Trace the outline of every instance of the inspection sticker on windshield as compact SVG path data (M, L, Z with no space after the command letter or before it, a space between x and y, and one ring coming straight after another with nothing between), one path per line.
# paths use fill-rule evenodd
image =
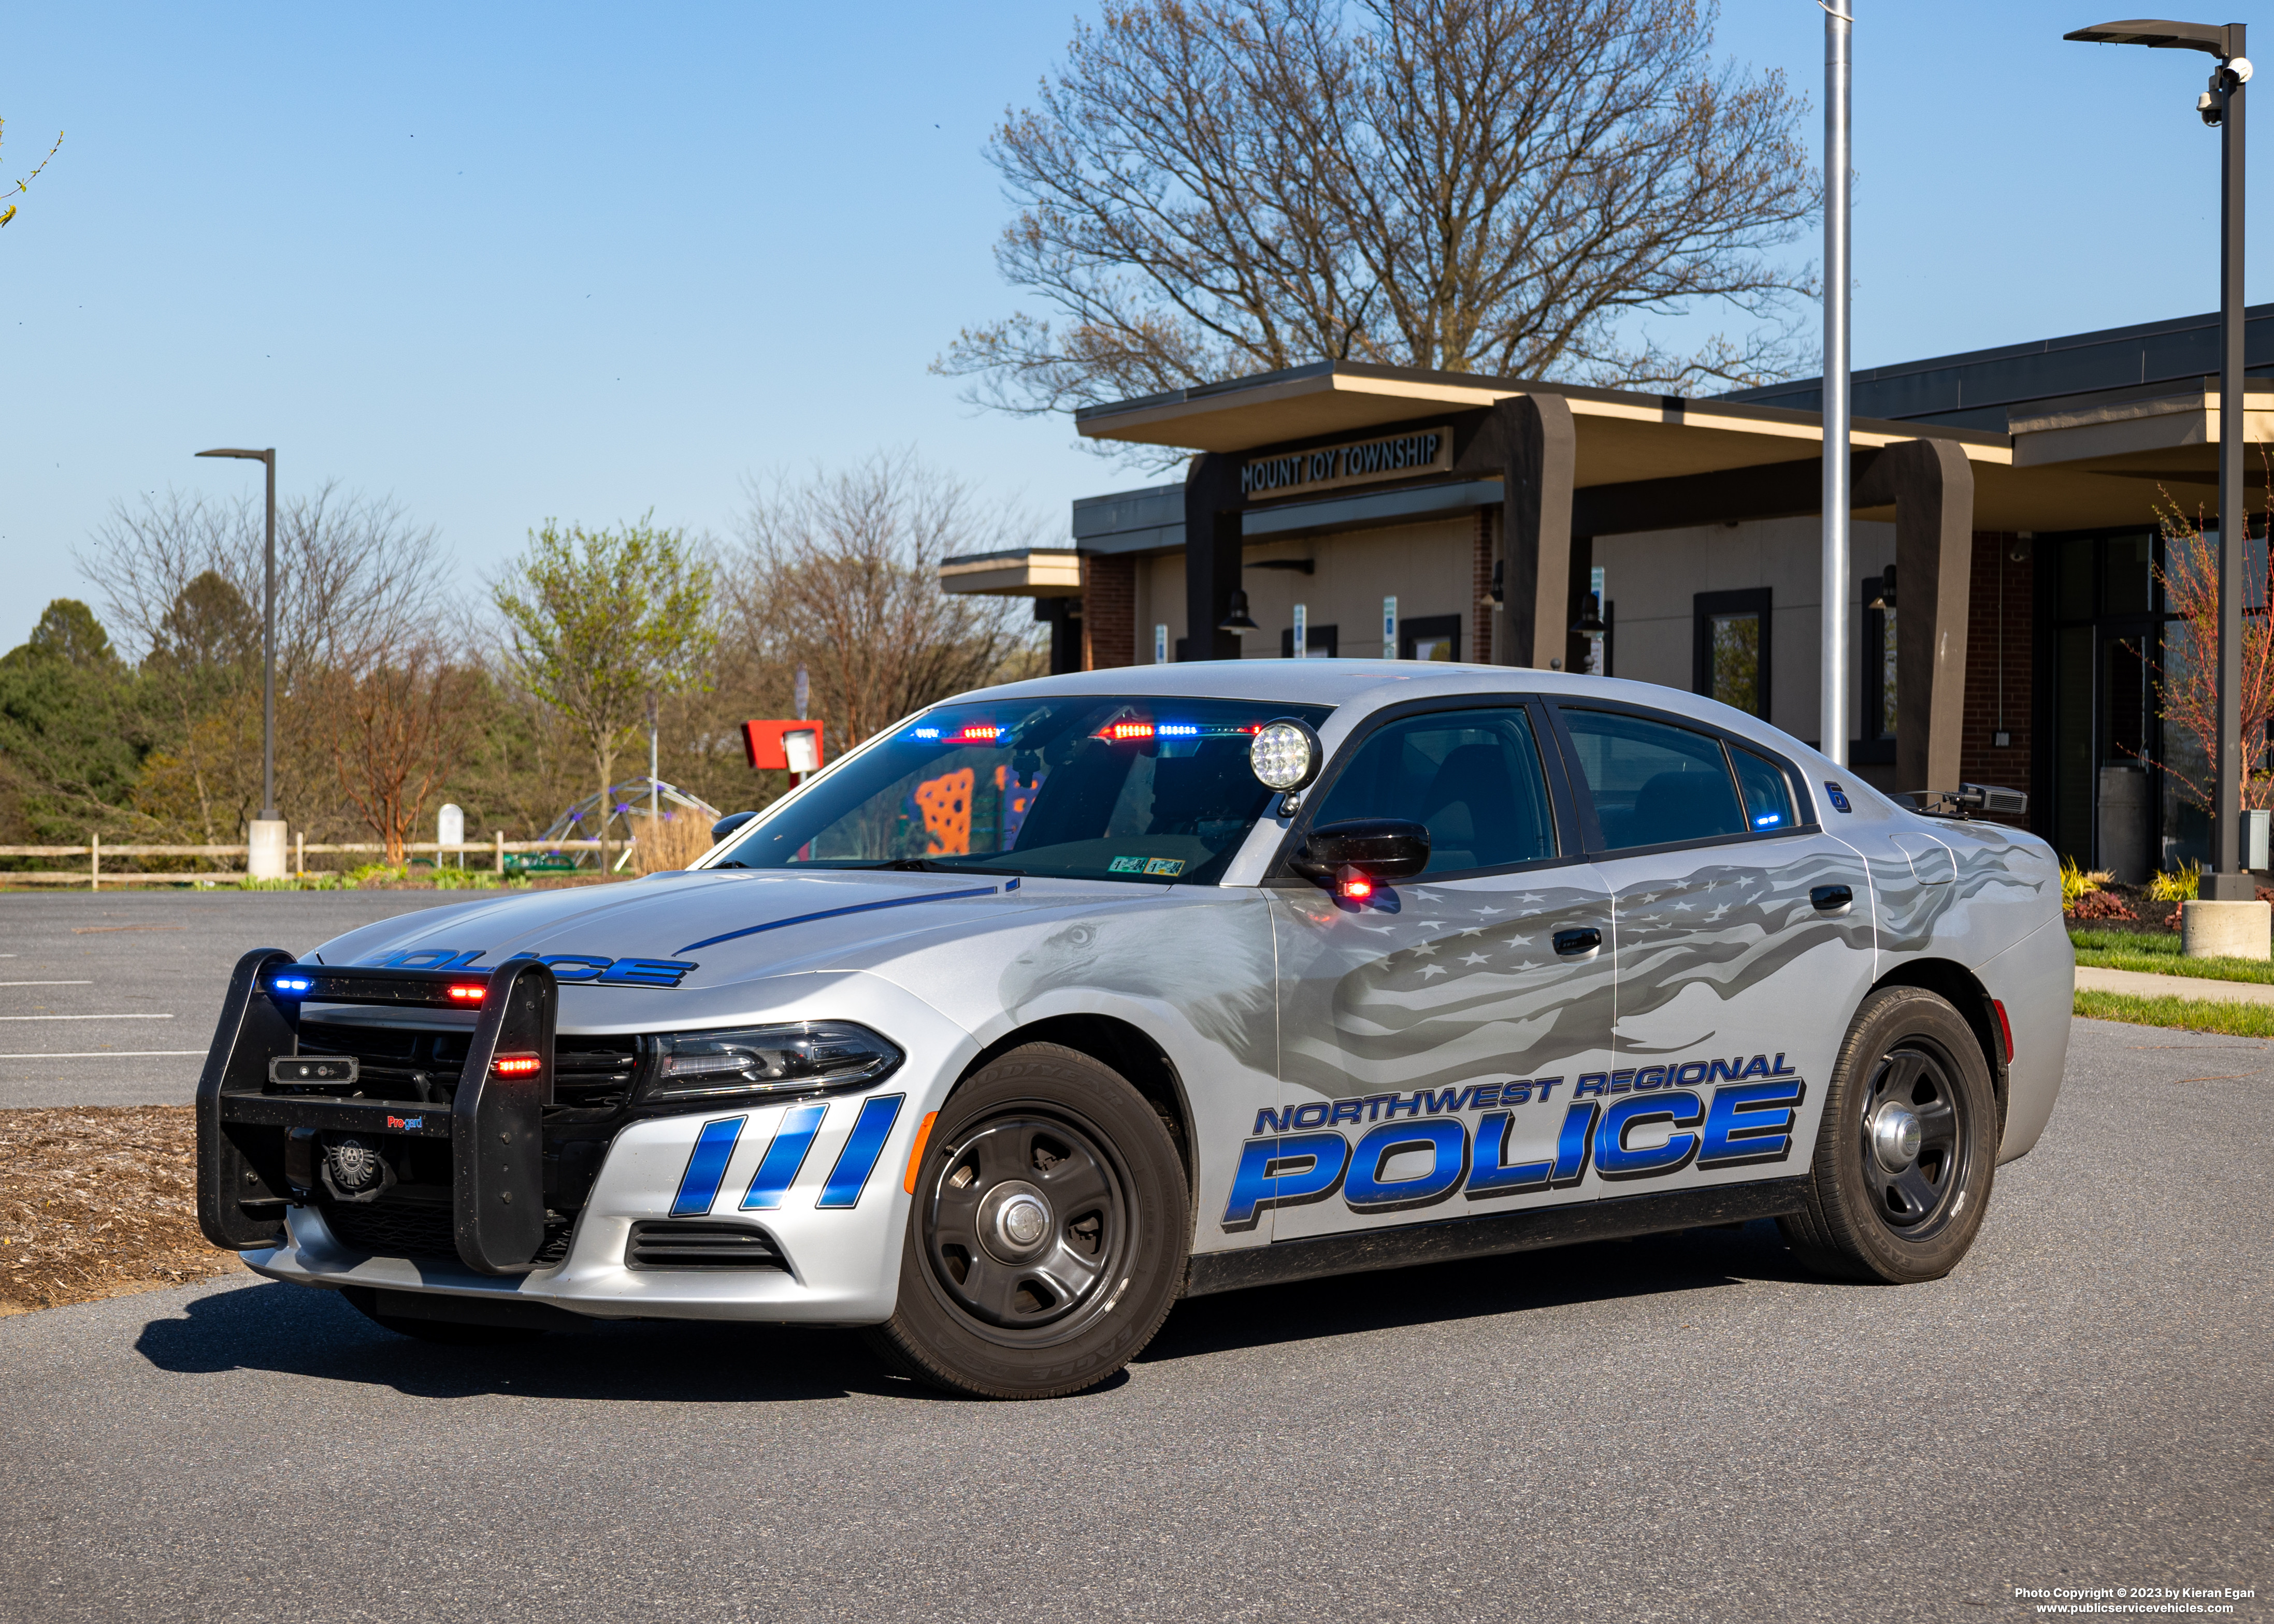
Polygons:
M1145 860L1137 856L1119 856L1110 860L1109 871L1114 873L1133 873L1142 872Z
M1186 862L1183 860L1163 858L1152 858L1145 861L1142 871L1148 876L1175 876L1180 874Z

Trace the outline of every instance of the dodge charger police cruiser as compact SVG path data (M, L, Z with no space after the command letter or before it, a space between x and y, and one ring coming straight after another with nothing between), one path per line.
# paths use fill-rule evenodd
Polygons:
M334 1290L393 1331L440 1342L519 1338L584 1320L697 1319L861 1327L892 1366L949 1391L1046 1397L1094 1386L1142 1350L1178 1298L1272 1282L1769 1217L1807 1267L1864 1282L1920 1282L1958 1265L1985 1220L1997 1165L2028 1153L2046 1124L2063 1070L2073 971L2053 853L2037 838L1968 815L2009 791L1898 802L1752 716L1661 688L1571 674L1356 660L1201 663L1062 676L965 695L882 733L761 813L726 819L693 868L619 884L483 899L365 926L306 952L261 949L237 964L199 1090L200 1213L206 1236L270 1278Z

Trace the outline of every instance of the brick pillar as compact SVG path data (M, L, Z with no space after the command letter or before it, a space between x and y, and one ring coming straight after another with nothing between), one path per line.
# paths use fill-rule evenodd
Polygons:
M1133 557L1083 557L1081 565L1083 595L1083 670L1118 668L1136 664L1135 589L1136 560Z
M2015 560L2017 537L2005 532L1974 532L1972 538L1966 675L1960 773L1963 780L2027 790L2032 786L2033 638L2034 546L2021 549L2030 555ZM2012 742L2002 749L1993 741L1999 725L2001 677L2003 687L2003 725Z
M1472 663L1493 664L1495 607L1490 599L1494 556L1493 509L1481 508L1474 512L1472 545L1472 629L1470 650L1465 658ZM1385 650L1384 658L1395 658L1396 649Z

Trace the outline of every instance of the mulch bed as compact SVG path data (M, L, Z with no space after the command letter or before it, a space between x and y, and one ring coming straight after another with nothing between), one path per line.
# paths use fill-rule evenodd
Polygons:
M0 1315L162 1289L242 1270L235 1254L211 1247L197 1229L194 1179L194 1124L192 1107L148 1107L0 1109Z

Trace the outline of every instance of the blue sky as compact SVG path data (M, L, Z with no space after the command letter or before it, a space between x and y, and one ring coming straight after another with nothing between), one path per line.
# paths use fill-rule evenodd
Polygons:
M1013 310L989 252L1009 212L980 151L990 127L1058 58L1076 12L1065 2L979 6L519 8L54 5L15 10L0 68L1 178L13 180L63 128L66 144L0 238L0 556L8 566L0 648L18 643L52 596L99 597L70 560L115 501L171 486L223 494L258 491L251 465L192 462L203 446L276 444L286 492L324 477L394 497L440 531L470 592L547 515L600 523L638 515L725 534L743 506L744 477L905 444L1056 521L1071 497L1148 481L1073 448L1070 425L975 414L926 368L960 327ZM2209 57L2060 43L2100 11L2017 1L1857 0L1856 361L1863 365L2207 309L2215 303L2217 142L2190 111ZM1786 73L1816 101L1823 28L1815 0L1730 0L1719 49Z

